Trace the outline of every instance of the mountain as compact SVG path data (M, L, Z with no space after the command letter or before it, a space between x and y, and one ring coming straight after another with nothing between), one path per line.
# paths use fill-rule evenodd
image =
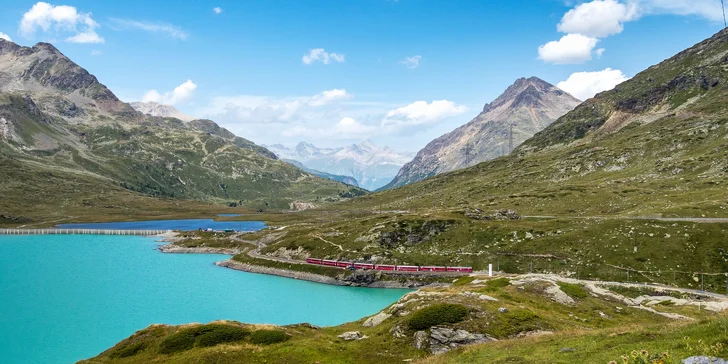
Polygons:
M510 145L511 125L513 125L513 147L517 146L578 105L580 101L554 86L536 77L519 79L494 101L486 105L478 116L466 124L434 140L419 152L411 162L402 167L395 179L384 188L394 188L439 174L477 164L510 153Z
M23 181L13 180L7 170L0 179L0 189L7 197L0 204L0 213L27 214L29 205L48 205L47 211L62 214L63 209L81 204L75 188L68 187L83 179L89 197L96 190L106 190L121 194L124 190L155 196L240 204L260 208L288 208L292 202L318 202L338 200L354 187L316 177L280 160L268 150L233 134L209 120L182 121L178 119L144 115L120 100L95 77L69 59L49 43L40 43L30 48L0 39L0 164L26 174ZM103 203L96 199L83 199L90 207ZM65 195L61 191L72 191Z
M156 102L151 101L149 102L132 102L128 104L136 110L144 114L152 116L165 117L171 117L179 119L186 122L194 120L195 118L184 114L171 105L160 104Z
M265 147L282 159L299 161L308 168L336 175L349 176L357 180L360 186L369 190L375 190L387 184L394 177L401 166L411 160L411 156L397 152L388 147L379 147L369 140L361 143L339 148L319 148L309 143L301 142L292 149L279 144L271 145Z
M308 168L300 162L294 160L284 159L280 159L286 162L292 164L298 168L308 173L324 178L339 182L358 187L358 182L353 177L337 175L332 174Z

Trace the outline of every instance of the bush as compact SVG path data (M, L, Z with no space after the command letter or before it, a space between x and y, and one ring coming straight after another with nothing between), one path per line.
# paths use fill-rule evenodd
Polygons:
M423 330L433 326L448 323L456 323L464 320L468 313L468 309L464 306L457 304L435 304L419 310L411 314L408 323L409 327L414 330Z
M259 345L268 345L283 342L289 340L290 336L284 332L279 330L257 330L252 333L250 337L251 343Z
M176 333L170 335L161 342L160 347L160 353L165 354L177 353L191 349L196 346L207 347L214 346L219 344L239 341L250 335L249 331L240 327L222 324L209 324L183 329Z
M220 344L241 341L251 333L249 331L240 327L226 325L216 324L214 325L208 325L207 330L200 334L197 345L203 347L211 347Z
M160 348L159 352L163 354L171 354L180 352L188 350L194 347L196 339L196 330L192 329L182 329L182 330L167 337L160 343Z
M574 299L583 299L588 297L587 293L580 285L561 282L558 282L558 285L564 293Z
M109 355L110 358L124 358L136 355L138 353L148 347L148 342L139 342L135 343L127 343L121 344L114 348L112 352Z
M485 290L488 292L492 292L498 290L507 286L511 285L510 280L506 278L495 278L497 279L492 279L486 282L486 286Z

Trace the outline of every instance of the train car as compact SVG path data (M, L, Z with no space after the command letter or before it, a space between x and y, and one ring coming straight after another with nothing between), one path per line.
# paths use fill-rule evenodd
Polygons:
M337 261L333 260L322 260L322 265L329 266L337 267Z
M322 264L322 260L320 259L311 258L307 258L306 261L307 263L311 264L315 264L319 265Z
M472 267L447 267L447 272L451 272L468 273L472 273L473 270Z
M351 266L352 266L352 262L350 262L338 261L336 266L339 267L343 268L347 268Z
M370 270L374 269L374 264L364 263L355 263L353 264L356 269L359 269Z
M447 268L446 267L438 266L426 266L424 267L420 267L420 271L427 272L446 272L447 270Z
M384 271L394 271L396 270L396 266L394 265L375 265L375 269L377 270Z
M396 266L396 268L397 271L408 272L416 272L420 269L419 268L418 266L400 266L402 265Z

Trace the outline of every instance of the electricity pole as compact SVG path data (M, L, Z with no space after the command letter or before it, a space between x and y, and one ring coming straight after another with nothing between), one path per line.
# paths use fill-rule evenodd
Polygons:
M513 149L513 126L516 124L512 123L510 124L509 143L509 154L512 153Z
M466 145L463 149L463 150L465 157L466 160L465 167L469 167L470 163L470 155L472 148L470 141L469 143L468 141Z

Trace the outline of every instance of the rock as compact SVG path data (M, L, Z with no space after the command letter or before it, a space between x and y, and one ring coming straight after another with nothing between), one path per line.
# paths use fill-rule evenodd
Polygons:
M430 352L434 354L439 354L444 353L452 349L461 346L498 340L483 334L476 334L463 330L457 330L448 328L436 327L432 327L430 334L430 338L429 342L430 346Z
M397 325L395 326L393 326L391 330L390 328L390 332L394 338L403 338L407 336L401 326Z
M416 349L422 350L426 349L429 343L429 336L427 332L425 331L417 331L414 335L414 345Z
M377 273L373 271L354 271L353 273L345 278L345 281L354 283L358 285L368 285L373 283L377 281Z
M507 313L508 311L508 309L503 307L502 307L498 309L498 312L503 313Z
M559 353L573 352L576 350L572 348L563 348L559 350Z
M497 301L498 301L497 299L487 295L486 295L483 294L478 297L480 300Z
M694 356L682 360L682 364L728 364L728 360L719 358L712 358L705 356Z
M369 337L363 335L358 331L354 331L350 332L346 332L342 334L337 336L337 337L347 341L361 340Z
M368 318L362 325L362 326L367 327L372 327L376 326L380 324L387 319L391 317L391 315L383 312L381 312L377 314Z

